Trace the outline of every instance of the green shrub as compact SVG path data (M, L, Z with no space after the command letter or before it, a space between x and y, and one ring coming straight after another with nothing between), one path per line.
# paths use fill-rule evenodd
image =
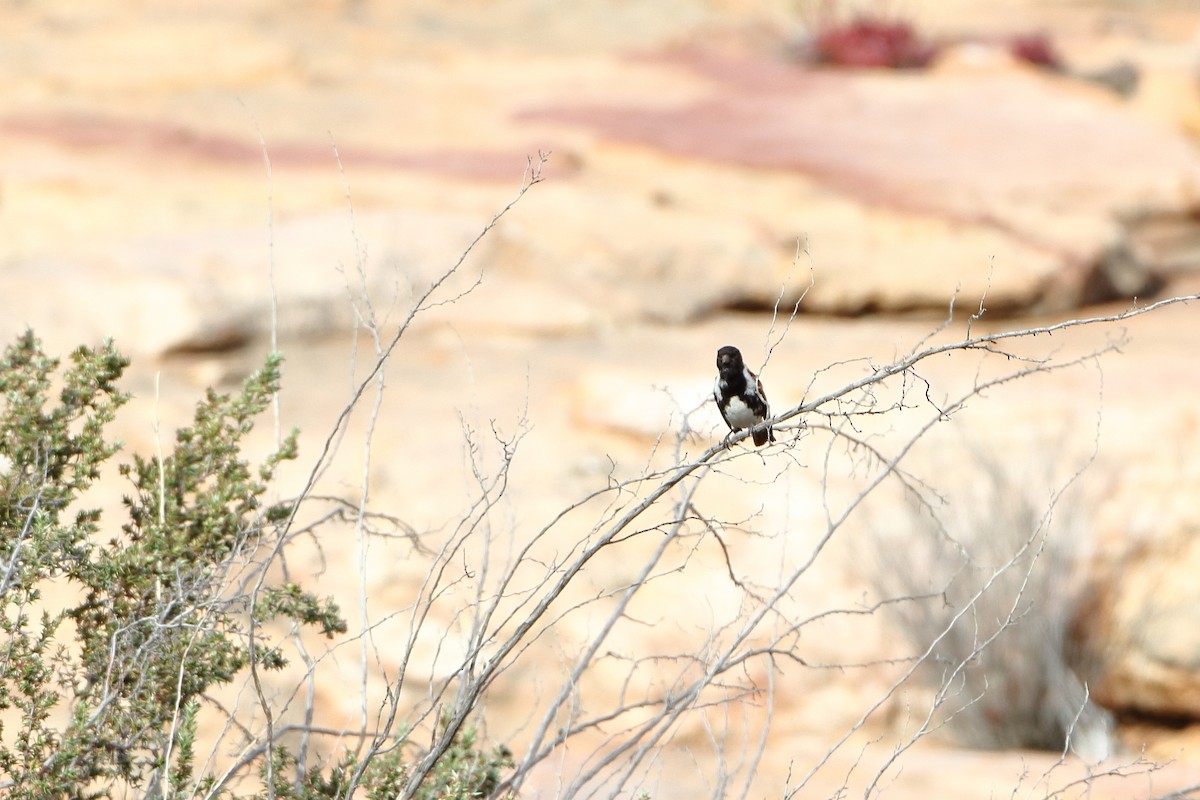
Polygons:
M161 458L136 455L118 471L132 486L124 500L128 520L110 535L102 530L100 511L85 507L85 493L120 446L106 438L106 429L129 396L116 387L129 362L108 342L96 349L79 347L65 366L45 354L33 332L25 332L4 354L0 375L0 784L9 798L143 796L184 798L206 791L232 796L211 777L194 775L197 716L209 689L229 682L255 658L262 669L283 667L283 652L252 641L248 610L254 607L257 624L281 616L333 636L347 631L336 604L290 583L265 588L251 604L247 577L266 567L254 554L269 550L282 536L292 508L263 501L279 463L296 456L295 431L262 464L252 465L242 456L243 440L278 388L281 358L275 354L231 396L209 390L189 426L177 431L173 452ZM279 748L262 748L273 760L273 797L346 797L359 765L350 754L331 769L297 773L292 755ZM445 761L458 789L446 782L422 797L472 797L497 783L493 773L507 763L499 756L480 756L469 732ZM360 780L369 797L393 797L407 775L399 746L369 763Z

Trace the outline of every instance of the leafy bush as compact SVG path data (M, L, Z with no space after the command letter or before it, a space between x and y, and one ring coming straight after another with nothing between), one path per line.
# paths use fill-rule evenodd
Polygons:
M197 716L209 689L227 683L249 666L274 670L287 664L282 651L261 645L251 626L281 616L332 637L347 630L335 603L291 583L266 587L252 603L249 579L265 566L254 555L283 536L293 508L288 504L267 505L262 499L280 463L296 456L296 432L258 466L243 458L243 441L279 386L281 358L275 354L231 396L209 390L189 426L177 431L173 453L160 459L135 456L118 470L132 485L124 501L129 518L113 536L102 532L100 511L83 506L85 495L119 447L104 434L128 396L116 387L129 362L109 341L95 349L79 347L65 366L45 354L33 332L27 332L6 350L0 369L0 595L0 630L0 784L10 798L99 797L137 793L149 797L192 797L199 791L231 796L213 777L194 775ZM473 731L461 731L427 797L473 797L495 786L506 755L477 753ZM289 784L294 759L284 748L267 748L273 766L269 796L305 798L346 796L359 765L351 755L327 772L311 771ZM407 775L400 745L374 759L360 778L370 797L393 797Z

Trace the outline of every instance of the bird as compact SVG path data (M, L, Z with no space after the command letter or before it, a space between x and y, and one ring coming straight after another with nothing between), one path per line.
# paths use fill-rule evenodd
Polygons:
M717 352L716 362L718 374L714 387L714 398L722 417L731 430L726 439L727 447L729 436L745 428L753 428L771 416L768 401L761 382L753 372L748 369L738 348L728 345L720 348ZM769 425L753 431L752 435L755 445L760 447L776 440L773 431Z

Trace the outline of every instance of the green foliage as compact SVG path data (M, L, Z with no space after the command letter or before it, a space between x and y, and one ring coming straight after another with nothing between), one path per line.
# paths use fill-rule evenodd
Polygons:
M461 730L455 737L451 745L419 788L415 796L416 800L462 800L488 797L500 786L502 770L513 766L512 753L502 745L497 746L489 753L482 752L477 741L477 731L469 726Z
M197 410L194 425L179 431L174 452L161 461L137 456L119 471L134 485L123 533L100 545L99 512L85 508L68 515L117 449L103 434L127 396L115 387L128 363L108 341L99 349L79 348L59 376L59 361L46 356L31 332L7 349L0 371L0 454L7 473L0 480L0 590L0 626L7 644L0 655L0 710L16 708L21 724L0 739L0 770L11 782L11 797L103 795L116 783L142 784L162 773L173 742L176 762L170 774L179 781L190 773L197 701L208 687L228 681L247 663L240 608L229 583L264 532L259 503L279 461L294 456L294 437L255 471L240 456L241 443L278 385L280 359L273 355L233 398L211 392ZM42 599L53 580L57 597L76 589L78 599L55 605Z
M177 431L173 452L161 458L136 455L117 470L132 486L124 501L128 519L113 534L102 535L100 513L83 505L87 491L119 448L104 432L128 397L116 387L129 362L107 341L98 349L78 348L66 366L46 355L31 331L6 349L0 371L0 793L15 800L127 796L187 798L206 793L231 799L234 795L211 775L197 775L197 723L209 689L233 680L254 652L264 669L284 666L282 650L257 641L250 650L248 608L254 607L258 624L281 616L332 637L348 630L336 604L291 582L266 588L252 604L246 588L263 565L255 553L281 540L291 507L262 502L280 463L296 456L296 433L257 466L244 458L245 437L279 388L281 357L274 355L231 396L209 390L189 426ZM359 786L368 798L395 798L408 776L402 742L362 763L350 752L331 768L300 771L286 748L271 748L273 797L306 800L349 796ZM482 755L470 730L462 735L417 796L425 800L479 797L498 786L500 770L512 764L505 751Z
M478 744L476 729L468 727L458 734L449 748L413 796L415 800L472 800L489 797L500 785L502 771L513 766L512 755L506 747L498 746L485 753ZM293 757L285 749L276 749L274 795L277 800L338 800L345 797L356 786L354 778L363 764L354 753L347 751L338 764L326 772L314 769L304 774L300 781L291 781L296 766ZM362 776L356 783L364 790L367 800L393 800L401 795L409 776L408 759L404 741L396 741L369 760L362 768ZM264 800L266 793L259 795L255 800ZM265 766L261 773L266 776Z
M278 616L282 616L297 620L307 625L318 626L326 637L333 638L335 634L344 633L348 630L346 624L340 617L338 607L328 598L322 599L311 593L303 591L297 584L289 582L277 587L268 587L256 607L263 621Z
M90 703L82 700L70 709L69 722L60 729L51 724L52 714L71 691L74 661L59 636L70 610L48 608L40 601L47 582L66 579L83 583L92 561L92 537L98 530L99 512L79 509L71 518L67 512L99 476L101 466L117 449L103 438L103 430L128 398L114 387L128 363L107 341L100 349L78 348L62 376L56 402L52 400L57 360L45 356L32 332L27 332L6 350L0 366L0 390L3 394L0 424L0 629L5 643L0 655L0 710L7 724L0 742L0 774L13 778L11 797L79 796L79 788L127 763L127 750L116 743L107 751L95 746L88 731ZM14 711L18 723L11 731Z

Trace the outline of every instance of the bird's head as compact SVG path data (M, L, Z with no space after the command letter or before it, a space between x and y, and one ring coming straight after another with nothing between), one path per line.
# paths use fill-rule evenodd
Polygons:
M741 369L743 365L743 360L740 351L735 346L722 346L717 353L716 364L719 371Z

